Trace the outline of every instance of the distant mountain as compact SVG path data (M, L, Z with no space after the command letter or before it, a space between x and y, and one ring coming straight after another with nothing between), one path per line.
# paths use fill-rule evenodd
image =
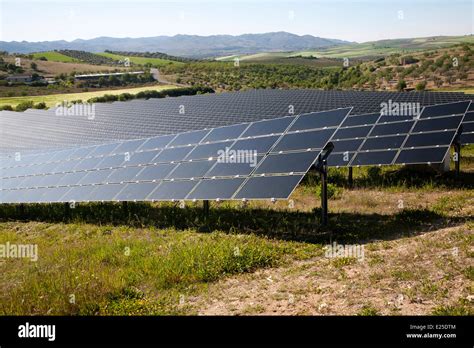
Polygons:
M29 53L43 51L71 49L93 52L102 52L106 50L116 51L161 52L172 55L199 58L238 54L249 54L262 52L283 51L292 51L317 49L348 44L349 42L341 40L322 38L309 35L301 36L285 32L275 32L259 34L247 34L235 36L229 35L216 35L208 36L186 35L164 36L137 38L123 38L101 37L87 40L79 39L70 42L62 40L58 41L44 41L40 42L14 41L10 42L0 41L0 50L12 53Z

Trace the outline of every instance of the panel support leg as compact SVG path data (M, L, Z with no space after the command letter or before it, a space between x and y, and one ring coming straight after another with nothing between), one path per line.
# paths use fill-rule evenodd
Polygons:
M456 178L459 178L460 174L460 170L461 152L461 145L458 141L454 143L455 159L455 174Z
M348 170L348 184L349 188L353 188L353 167L349 167Z
M64 205L64 213L65 221L69 221L71 217L71 213L70 208L71 210L70 203L68 202L66 202L62 205Z
M203 209L204 219L207 220L209 216L210 209L210 205L209 200L204 200L203 203Z
M328 223L328 206L327 183L327 176L328 172L327 159L334 148L334 144L330 141L323 149L319 155L317 161L315 165L316 170L321 174L321 225L325 227Z
M21 220L25 219L26 216L25 211L25 205L24 203L20 203L18 206L18 211L19 219Z
M327 164L326 160L323 160L323 164L321 168L321 222L322 226L326 226L328 222L328 206L327 185Z
M126 201L122 201L122 205L123 215L127 220L125 221L130 222L130 216L128 202Z

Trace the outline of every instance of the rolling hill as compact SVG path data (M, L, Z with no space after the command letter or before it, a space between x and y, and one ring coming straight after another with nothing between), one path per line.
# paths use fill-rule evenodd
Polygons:
M58 41L29 42L25 41L20 42L16 41L8 42L0 41L2 50L12 53L29 53L41 51L62 50L79 50L91 52L118 51L152 52L157 51L172 55L201 58L206 57L214 57L235 54L246 54L270 51L291 51L317 49L325 47L331 47L350 43L346 41L323 38L307 35L301 36L285 32L275 32L273 33L234 35L218 35L206 36L188 35L160 36L140 38L123 38L101 37L87 40L79 39L70 42L62 40Z
M438 49L447 47L464 42L469 43L474 43L474 35L466 36L441 36L418 38L413 38L385 40L361 43L353 43L345 45L341 45L313 50L305 50L286 52L264 52L256 54L240 54L224 56L217 58L217 60L228 61L235 59L237 56L240 60L249 62L263 60L270 61L268 60L295 57L340 58L374 58L386 56L391 54L406 53L432 49Z

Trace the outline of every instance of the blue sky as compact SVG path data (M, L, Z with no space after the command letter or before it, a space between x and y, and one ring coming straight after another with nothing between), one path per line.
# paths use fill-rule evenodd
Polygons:
M0 41L34 41L88 39L101 36L124 37L142 37L162 35L189 34L200 35L258 33L280 31L361 42L383 39L443 35L464 35L473 33L474 10L472 0L359 0L299 0L293 1L271 0L183 0L179 1L137 0L88 0L84 1L56 0L0 0Z

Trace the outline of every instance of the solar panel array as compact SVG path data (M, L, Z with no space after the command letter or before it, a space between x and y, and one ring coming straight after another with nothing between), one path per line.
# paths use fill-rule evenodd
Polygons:
M466 117L472 117L472 104L469 100L464 102L451 103L425 107L418 117L385 115L380 113L375 113L348 117L337 131L333 137L334 150L328 158L328 166L350 166L404 164L442 163L446 156L453 141ZM463 128L467 128L473 122L463 123Z
M323 112L305 114L249 123L162 136L103 144L9 158L1 160L0 202L9 203L91 201L154 201L183 200L288 198L347 116L351 109L346 108Z
M293 90L254 90L252 91L190 96L108 103L97 103L92 118L88 112L76 115L56 115L57 109L41 110L32 109L22 113L6 111L0 111L0 152L6 153L19 151L23 152L59 148L89 144L96 144L112 141L142 138L234 124L325 110L347 107L353 107L352 114L380 113L381 103L391 101L395 103L418 103L423 106L474 99L474 96L461 93L425 92L383 92L349 91ZM462 138L463 142L474 142L473 115L466 116L466 129Z
M461 144L474 144L474 102L471 102L469 109L464 118L462 125Z

